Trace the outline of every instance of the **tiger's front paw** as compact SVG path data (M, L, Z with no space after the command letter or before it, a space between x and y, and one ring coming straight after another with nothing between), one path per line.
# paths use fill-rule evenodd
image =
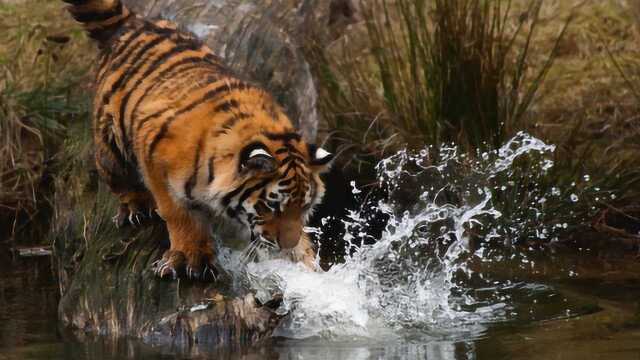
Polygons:
M156 275L162 278L167 278L176 279L179 277L194 280L209 282L217 281L222 273L214 255L208 252L195 250L186 252L175 250L167 250L164 254L162 258L153 264L153 269Z

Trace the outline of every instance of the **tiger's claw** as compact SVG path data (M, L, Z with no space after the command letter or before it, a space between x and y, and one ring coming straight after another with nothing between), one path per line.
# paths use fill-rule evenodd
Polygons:
M162 259L158 260L152 264L152 268L155 274L161 278L170 278L175 279L182 277L192 280L208 282L214 282L218 280L220 272L216 263L211 260L212 256L201 254L196 252L190 256L185 255L183 252L175 250L167 250L164 254Z
M129 225L135 228L144 225L147 220L154 218L154 213L156 210L156 206L151 196L145 193L126 193L121 195L121 202L117 214L112 218L117 228Z

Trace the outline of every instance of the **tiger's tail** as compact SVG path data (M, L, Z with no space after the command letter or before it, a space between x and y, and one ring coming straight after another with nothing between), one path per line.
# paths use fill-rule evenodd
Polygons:
M70 5L68 9L75 20L82 23L89 34L93 39L97 40L99 44L105 44L118 29L126 23L133 14L120 0L62 0Z

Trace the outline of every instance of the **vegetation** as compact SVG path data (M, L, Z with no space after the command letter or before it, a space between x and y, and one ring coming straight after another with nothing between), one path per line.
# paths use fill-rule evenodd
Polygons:
M552 171L543 176L530 167L533 160L516 162L514 170L519 180L505 193L494 187L493 204L509 218L527 217L533 181L539 197L560 190L562 194L546 204L543 218L529 220L586 225L603 209L620 209L640 200L640 160L637 156L639 128L633 120L640 104L635 101L638 79L627 69L621 77L612 59L619 57L637 59L637 33L631 30L635 20L627 4L616 2L542 0L537 1L451 0L372 0L360 2L362 17L344 37L327 49L313 49L314 68L322 88L320 99L327 128L335 146L356 156L344 156L342 165L365 174L378 159L406 146L416 149L455 142L473 157L499 147L522 129L556 146ZM573 193L581 200L576 205L568 198ZM625 83L631 90L619 90ZM609 57L606 49L617 53Z
M453 142L472 156L496 149L522 129L556 146L553 170L542 179L531 173L528 160L518 163L522 181L505 194L498 191L492 196L504 205L503 211L516 211L529 201L525 195L534 177L544 195L556 186L581 196L580 221L587 223L605 209L632 215L630 211L640 198L640 166L637 113L640 108L640 64L638 60L638 24L640 8L632 4L586 0L479 0L371 0L358 2L355 21L329 48L308 47L307 52L318 81L320 108L331 143L339 152L352 154L340 158L341 164L364 183L373 182L373 165L380 159L406 146L417 149L427 145L438 146ZM88 141L88 73L95 51L58 2L27 1L0 4L0 161L0 227L17 227L16 214L34 217L61 182L65 181L76 148L85 153ZM565 203L547 204L549 217L569 214Z
M50 186L46 175L54 163L69 124L82 124L88 128L88 99L83 90L87 71L92 62L84 34L62 13L63 9L57 3L30 0L22 3L0 3L0 134L2 138L0 148L0 225L3 233L15 232L26 221L19 221L20 218L34 218L44 207L45 198L50 194L46 188ZM5 226L11 228L9 232L4 231Z

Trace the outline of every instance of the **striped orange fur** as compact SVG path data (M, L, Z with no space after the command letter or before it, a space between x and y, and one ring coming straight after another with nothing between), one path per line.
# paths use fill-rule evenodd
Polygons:
M94 103L94 132L96 162L99 173L121 201L119 220L137 221L142 214L155 209L165 221L170 235L171 246L158 263L156 271L160 277L183 275L194 278L215 279L217 269L209 219L211 214L223 214L245 225L255 241L269 241L311 267L315 255L303 227L313 209L322 199L324 187L319 175L326 170L332 156L327 152L303 141L282 109L266 91L234 76L208 48L191 33L178 30L174 24L165 20L153 22L145 20L128 10L120 0L65 0L73 17L82 23L101 48Z

